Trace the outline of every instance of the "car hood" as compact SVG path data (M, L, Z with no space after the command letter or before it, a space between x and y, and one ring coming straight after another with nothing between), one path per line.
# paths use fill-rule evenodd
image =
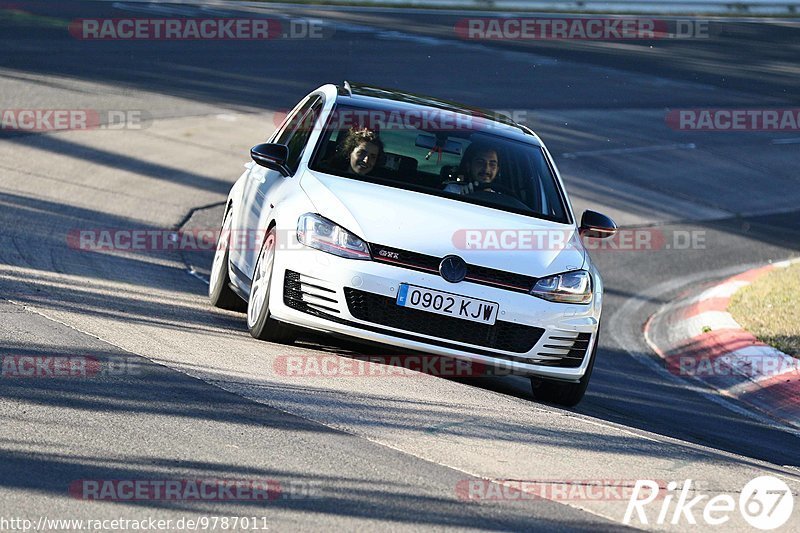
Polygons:
M308 171L302 176L300 184L319 214L340 225L368 242L439 257L455 254L472 264L539 277L582 268L585 260L585 252L574 225L562 224L422 193L400 189L352 179Z

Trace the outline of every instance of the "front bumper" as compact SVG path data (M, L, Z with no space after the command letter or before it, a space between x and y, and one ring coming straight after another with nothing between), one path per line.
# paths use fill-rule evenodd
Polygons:
M278 320L299 326L420 352L447 356L497 367L505 372L575 382L584 375L595 340L600 315L599 294L592 305L571 305L548 302L527 294L465 282L453 284L436 275L370 261L345 259L313 249L303 248L276 254L270 298L270 313ZM398 307L394 303L401 282L499 303L497 323L491 326L427 312Z

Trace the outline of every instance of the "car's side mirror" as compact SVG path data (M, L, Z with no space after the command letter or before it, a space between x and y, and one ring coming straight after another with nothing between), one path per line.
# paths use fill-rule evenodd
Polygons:
M274 170L285 176L291 175L291 171L287 164L289 154L287 145L271 143L263 143L252 147L250 153L254 162L263 167Z
M617 227L613 220L609 217L600 213L590 210L586 210L583 214L581 220L581 224L579 228L579 234L584 237L597 238L605 238L613 236L617 231Z

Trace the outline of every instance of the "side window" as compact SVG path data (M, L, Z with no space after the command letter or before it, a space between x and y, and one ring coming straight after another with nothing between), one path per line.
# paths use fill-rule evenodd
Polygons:
M295 172L299 166L299 162L312 132L316 121L323 107L323 100L319 97L313 97L299 109L297 113L291 117L276 140L277 144L283 144L287 145L289 150L288 165L291 170Z
M311 95L306 97L295 111L287 115L278 129L274 134L270 142L279 143L281 138L287 135L295 129L296 121L304 115L311 107L318 97Z

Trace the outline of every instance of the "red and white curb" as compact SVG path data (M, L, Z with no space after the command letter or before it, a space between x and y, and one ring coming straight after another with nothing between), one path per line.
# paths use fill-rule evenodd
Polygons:
M735 398L795 427L800 427L800 360L790 356L757 340L755 336L743 329L726 309L734 293L775 268L786 268L800 258L760 267L729 278L697 294L685 296L667 304L647 321L644 332L646 341L663 360L669 372L687 379L700 381L729 397Z

